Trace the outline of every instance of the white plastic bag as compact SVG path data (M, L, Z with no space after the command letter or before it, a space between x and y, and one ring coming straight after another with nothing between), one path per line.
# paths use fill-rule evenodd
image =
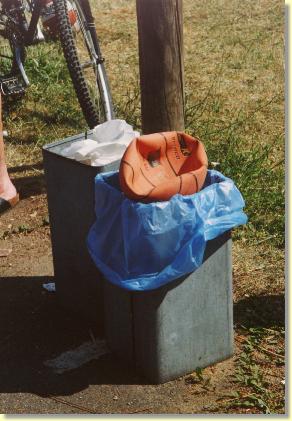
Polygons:
M137 137L141 134L133 129L125 120L115 119L101 124L95 127L91 136L93 139L86 139L74 142L70 145L60 150L60 154L65 157L76 160L85 164L93 166L102 166L111 163L120 159L124 153L128 145L133 138Z
M134 131L132 126L128 124L125 120L115 119L101 124L97 126L93 129L93 139L100 143L105 143L116 142L128 145L133 138L140 136L140 132Z

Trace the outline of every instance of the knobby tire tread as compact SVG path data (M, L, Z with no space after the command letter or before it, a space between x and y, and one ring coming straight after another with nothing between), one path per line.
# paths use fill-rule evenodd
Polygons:
M99 123L99 117L91 100L90 96L79 61L74 42L74 38L72 32L71 25L67 16L67 10L64 0L54 0L54 5L59 27L59 34L64 54L72 81L79 103L87 123L91 129Z

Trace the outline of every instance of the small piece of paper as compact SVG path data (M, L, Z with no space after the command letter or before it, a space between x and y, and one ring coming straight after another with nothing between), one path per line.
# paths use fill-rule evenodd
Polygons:
M44 365L53 369L56 373L61 374L64 372L71 370L76 369L89 362L93 360L96 360L103 355L109 353L106 343L105 339L96 339L94 342L90 341L84 343L74 349L69 350L64 352L55 358L44 362Z
M54 292L56 291L55 284L54 282L50 282L52 283L47 283L43 284L43 288L50 292Z

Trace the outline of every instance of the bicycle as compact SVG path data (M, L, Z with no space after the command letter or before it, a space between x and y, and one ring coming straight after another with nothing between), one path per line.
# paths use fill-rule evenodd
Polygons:
M78 100L88 126L92 128L100 122L113 119L114 115L110 89L100 48L89 0L0 0L0 35L6 44L7 54L0 54L1 65L0 74L0 88L3 95L22 96L30 83L25 70L26 47L33 45L45 40L43 32L47 32L42 24L49 13L55 18L54 25L63 50L64 55Z

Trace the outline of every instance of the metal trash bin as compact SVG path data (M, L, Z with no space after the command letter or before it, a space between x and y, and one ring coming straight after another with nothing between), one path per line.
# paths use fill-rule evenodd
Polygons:
M194 272L155 290L142 292L133 292L122 289L105 281L104 290L105 316L105 334L109 348L118 357L132 366L152 383L162 383L194 371L198 367L204 367L227 358L233 354L233 312L232 285L231 236L229 231L213 240L207 242L203 264Z
M118 169L120 160L104 166L96 167L89 166L68 158L63 157L59 153L60 147L76 142L91 136L92 130L43 146L43 157L48 203L56 290L56 295L63 306L96 323L99 328L103 329L103 299L102 282L98 282L101 276L91 259L86 246L86 238L89 230L95 219L94 208L94 178L99 173Z

